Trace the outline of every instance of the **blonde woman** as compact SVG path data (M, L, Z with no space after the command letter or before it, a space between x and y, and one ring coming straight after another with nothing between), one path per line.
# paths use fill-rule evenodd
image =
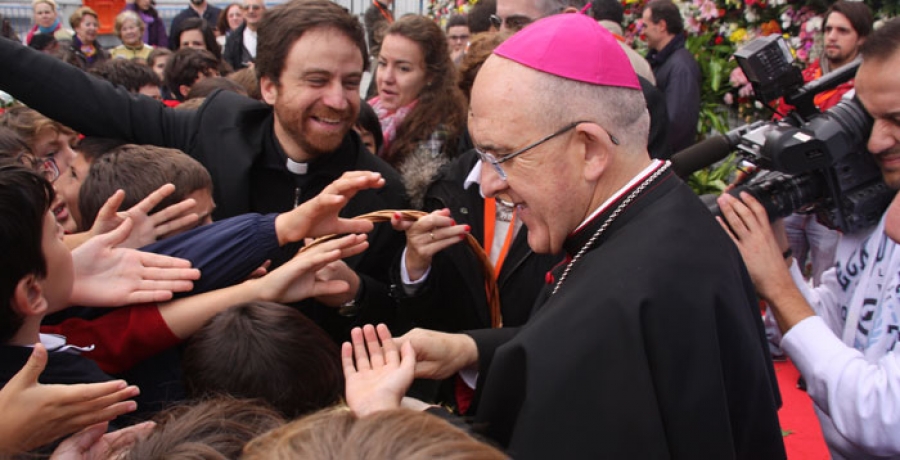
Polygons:
M114 27L115 33L121 41L123 43L109 51L113 58L138 59L142 62L146 63L149 55L153 49L153 47L143 42L142 38L146 27L142 19L134 11L124 11L116 16Z
M63 27L62 22L58 14L58 6L55 0L33 0L32 3L34 24L26 36L26 44L30 44L34 36L40 34L51 34L59 41L70 41L73 36L73 31Z

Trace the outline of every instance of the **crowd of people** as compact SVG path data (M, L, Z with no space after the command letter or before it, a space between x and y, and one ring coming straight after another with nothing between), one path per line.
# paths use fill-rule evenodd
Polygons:
M770 223L764 207L749 194L719 196L717 218L675 172L669 157L696 142L702 74L685 45L684 18L672 0L652 0L643 6L641 24L649 52L640 55L622 37L623 9L620 0L479 0L466 15L451 15L442 26L422 14L395 17L391 0L374 0L360 19L330 0L244 1L220 7L194 0L166 28L152 0L130 0L114 22L119 45L105 50L98 40L99 15L83 5L63 24L55 0L33 0L34 24L25 37L0 38L0 89L18 101L0 114L0 286L0 457L105 458L705 458L786 459L778 412L782 404L772 361L788 355L801 370L833 459L900 458L900 315L900 269L892 254L900 239L900 200L890 205L873 228L843 236L804 213ZM816 108L824 111L854 94L874 120L867 146L891 189L899 189L900 19L876 28L865 4L839 0L823 13L825 52L803 73L806 81L858 65L857 77L816 97Z

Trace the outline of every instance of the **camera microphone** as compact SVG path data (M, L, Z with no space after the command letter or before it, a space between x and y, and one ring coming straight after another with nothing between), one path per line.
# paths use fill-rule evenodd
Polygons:
M694 172L701 169L709 166L725 158L732 152L734 147L727 137L722 135L717 135L708 138L682 150L672 156L670 160L672 162L673 170L678 176L684 179Z
M741 142L742 136L749 131L761 126L763 122L758 121L751 124L744 125L734 129L722 135L715 135L682 150L672 156L670 160L672 162L673 170L680 178L685 179L696 171L710 166L726 158Z

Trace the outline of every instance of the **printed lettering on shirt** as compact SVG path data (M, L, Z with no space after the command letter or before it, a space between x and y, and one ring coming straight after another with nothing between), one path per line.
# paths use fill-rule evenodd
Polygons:
M877 250L875 263L882 261L884 258L886 251L888 240L887 236L884 234L882 234Z
M837 262L835 266L836 272L836 277L842 291L846 292L850 284L850 279L844 274L843 265L841 262Z
M862 310L860 312L859 321L856 328L865 336L868 336L872 328L871 324L875 313L875 309L878 303L876 298L866 298L863 302Z
M888 335L893 335L894 339L889 348L888 351L893 351L897 344L900 339L900 328L896 325L889 325L887 329Z
M848 256L846 263L836 262L836 275L838 282L841 287L842 291L846 292L850 286L852 281L862 273L865 268L869 258L869 255L864 246L860 248L858 253L855 251Z

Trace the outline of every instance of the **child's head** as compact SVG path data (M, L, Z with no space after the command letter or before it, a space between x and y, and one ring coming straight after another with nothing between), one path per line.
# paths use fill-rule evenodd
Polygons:
M164 79L165 84L178 101L184 101L191 87L199 81L210 77L219 76L219 62L213 54L206 50L191 48L182 48L175 52L169 59L166 65Z
M124 142L112 139L95 137L85 137L79 141L75 148L76 157L71 161L68 169L60 171L59 177L54 183L55 190L66 205L70 216L75 223L78 231L87 231L91 227L84 227L79 208L80 188L87 176L92 162L101 156L124 144Z
M251 440L261 434L282 425L284 421L281 416L271 409L254 401L220 397L187 405L175 406L159 414L155 419L157 425L147 438L137 441L124 456L114 456L110 458L139 459L236 459L240 457L244 446Z
M77 140L77 134L71 129L49 118L30 108L22 106L8 108L0 117L0 126L8 128L13 131L27 143L33 155L39 160L52 159L58 170L63 171L68 170L76 155L73 148ZM77 224L63 201L59 200L58 205L54 205L53 212L59 222L67 232L77 232Z
M162 47L158 47L151 51L146 59L149 66L158 77L161 82L164 82L165 68L168 61L172 54L172 51L167 48Z
M86 177L80 188L80 195L78 199L83 228L91 228L100 209L109 197L120 189L125 190L125 199L119 209L127 210L167 183L173 183L176 188L175 192L164 199L151 212L155 212L188 198L194 198L197 202L192 211L200 215L200 224L211 223L211 214L215 206L212 197L212 183L210 175L203 165L179 150L143 145L126 144L116 148L94 160Z
M324 331L295 309L275 303L259 302L238 305L216 315L189 340L183 355L183 369L187 391L193 397L203 397L210 394L223 393L238 397L263 399L287 417L292 418L332 405L338 401L343 392L343 380L339 349Z
M425 412L402 409L379 411L362 418L345 408L336 408L322 411L294 421L260 436L247 445L242 458L246 460L329 459L351 459L364 458L372 460L409 459L480 460L507 459L506 455L493 447L478 441L465 432L439 417Z
M383 143L382 127L374 110L367 102L363 100L360 105L360 110L357 121L354 126L354 130L359 134L364 143L371 153L377 154Z
M71 254L62 239L61 228L49 210L55 196L52 185L38 173L29 168L10 160L0 160L0 253L4 254L4 261L0 268L0 342L7 343L14 337L28 317L40 318L67 305L73 282L73 270Z
M161 80L151 68L144 64L125 59L112 59L95 64L88 72L115 85L124 87L130 93L143 94L154 99L161 100L160 90Z

